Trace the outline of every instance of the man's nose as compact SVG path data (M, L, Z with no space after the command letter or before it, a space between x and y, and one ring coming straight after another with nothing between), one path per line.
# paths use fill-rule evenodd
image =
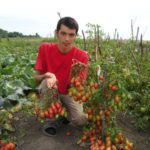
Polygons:
M67 41L70 39L69 35L66 34L65 39Z

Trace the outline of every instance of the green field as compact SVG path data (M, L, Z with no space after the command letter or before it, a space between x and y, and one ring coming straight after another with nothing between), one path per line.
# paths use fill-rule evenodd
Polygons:
M150 71L150 42L143 42L131 40L121 40L117 39L113 40L100 38L102 39L92 38L86 39L86 43L82 39L78 38L74 44L87 51L88 51L90 57L89 66L89 73L88 77L87 84L96 83L98 82L97 77L97 66L99 65L101 69L101 74L105 79L103 85L107 91L110 96L110 102L103 102L103 86L99 91L95 92L89 103L85 104L85 108L90 105L96 109L95 103L93 99L97 99L96 105L98 103L106 104L104 106L111 106L114 110L114 114L118 110L124 112L122 113L128 112L133 115L134 115L136 119L135 126L141 130L148 131L150 127L150 77L149 79ZM35 63L39 45L43 42L48 41L55 41L55 39L31 38L1 38L0 41L0 139L12 140L15 137L10 136L10 132L14 132L14 129L12 125L13 119L13 114L18 111L24 111L33 114L33 109L31 109L34 104L31 100L31 93L36 92L36 86L34 78L35 72L33 68ZM118 105L112 102L112 100L116 94L120 94L122 99ZM115 92L109 89L109 85L110 83L116 86L117 90Z

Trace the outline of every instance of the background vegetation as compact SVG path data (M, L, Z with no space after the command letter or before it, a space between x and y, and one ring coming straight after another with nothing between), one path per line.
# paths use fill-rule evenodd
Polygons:
M93 76L96 76L96 70L98 66L101 68L101 74L104 76L107 83L112 82L116 83L121 89L123 94L124 91L128 93L126 96L127 101L121 103L120 106L123 113L128 113L129 115L133 115L136 120L134 125L141 130L149 130L150 126L150 80L149 76L150 72L150 41L142 41L142 35L139 41L137 37L133 37L130 39L124 40L115 35L113 40L105 36L100 27L101 26L89 24L88 23L86 33L83 32L83 37L78 37L74 43L76 45L89 53L90 58L89 67L89 76L88 80L90 81ZM36 91L36 86L35 82L34 77L35 72L33 68L35 63L39 45L43 42L48 41L53 42L57 40L54 38L40 38L38 34L31 36L27 37L17 32L10 33L1 29L0 32L0 139L6 139L10 138L9 133L10 132L15 130L11 124L13 119L13 114L17 111L25 110L29 112L32 111L32 101L30 101ZM85 39L84 34L87 34Z

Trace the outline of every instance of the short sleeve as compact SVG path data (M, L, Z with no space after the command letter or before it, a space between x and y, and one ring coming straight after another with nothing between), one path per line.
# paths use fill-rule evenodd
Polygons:
M45 57L44 52L44 45L41 45L39 48L38 55L36 61L36 65L35 63L34 69L40 72L41 73L45 73L46 71Z

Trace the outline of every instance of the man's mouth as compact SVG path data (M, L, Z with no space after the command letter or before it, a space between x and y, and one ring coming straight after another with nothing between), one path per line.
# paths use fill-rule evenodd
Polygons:
M65 48L66 47L70 45L70 43L64 43Z

